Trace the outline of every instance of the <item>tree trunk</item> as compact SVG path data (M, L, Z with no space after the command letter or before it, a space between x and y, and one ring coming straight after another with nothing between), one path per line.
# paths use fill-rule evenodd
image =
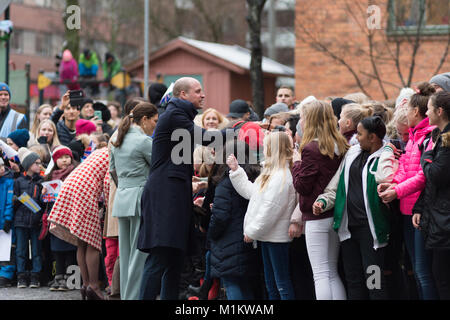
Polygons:
M67 42L67 44L66 48L70 50L73 56L77 61L79 57L79 44L80 40L79 31L77 28L70 30L67 25L67 19L70 15L66 12L63 17L63 20L65 28L65 38ZM66 9L72 5L79 6L79 1L77 0L66 0Z
M262 118L264 113L264 84L262 68L262 47L260 35L261 31L261 14L266 0L247 0L248 8L248 12L247 21L249 26L251 50L250 76L252 85L252 91L253 105L257 114Z

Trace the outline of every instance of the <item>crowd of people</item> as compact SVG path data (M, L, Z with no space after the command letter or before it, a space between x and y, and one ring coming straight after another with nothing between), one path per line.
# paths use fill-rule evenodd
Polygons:
M413 87L402 89L394 101L375 101L360 92L317 100L313 95L297 102L292 87L279 87L273 106L267 107L261 120L249 102L241 99L230 102L228 115L204 106L205 94L199 81L188 77L177 80L167 99L168 87L157 82L150 86L147 98L134 98L121 105L115 102L105 103L85 97L75 103L67 90L57 107L46 104L39 107L29 131L26 117L10 108L11 91L6 84L0 83L0 132L2 155L0 162L0 229L12 237L10 260L0 263L0 287L36 288L46 284L51 291L70 291L68 266L78 265L82 279L81 298L92 300L112 299L131 300L225 299L232 300L323 300L450 299L450 150L450 73L443 73ZM191 139L187 139L174 134L181 128ZM83 59L92 57L85 51Z

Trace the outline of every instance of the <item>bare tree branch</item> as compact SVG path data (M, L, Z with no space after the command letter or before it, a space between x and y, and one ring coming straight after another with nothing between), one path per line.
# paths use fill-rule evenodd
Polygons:
M391 82L383 80L380 80L384 83L391 86L396 88L398 89L402 89L403 87ZM378 78L374 75L367 73L363 71L360 72L360 73L370 78L376 79Z
M318 51L320 51L336 61L340 63L351 73L355 80L357 85L363 93L367 95L367 96L371 96L370 95L365 88L361 80L354 69L346 62L344 58L338 56L333 52L329 50L327 46L322 43L318 40L314 38L308 30L304 27L302 23L298 23L297 26L301 28L304 33L311 39L312 43L310 43L310 46L314 48L315 46L321 49Z
M437 68L434 73L435 75L439 73L442 67L446 60L449 53L450 45L450 31L448 34L446 47L442 56L439 64ZM450 29L450 20L448 25L449 31Z
M424 23L425 11L425 4L424 2L420 2L420 16L415 39L413 50L411 57L411 59L410 70L408 79L407 86L410 87L415 69L416 61L416 56L420 46L421 46L421 42L420 41L421 37L421 33L422 27Z

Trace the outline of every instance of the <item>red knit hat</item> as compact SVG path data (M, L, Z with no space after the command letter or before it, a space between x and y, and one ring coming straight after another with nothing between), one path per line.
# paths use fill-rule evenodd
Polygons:
M58 159L64 155L68 155L69 156L73 159L73 155L71 150L67 147L62 145L55 148L52 155L53 161L56 163Z
M238 140L244 141L245 143L249 145L250 149L255 150L259 147L260 148L264 147L263 146L264 136L264 131L257 123L253 122L248 122L243 125L239 131L238 138Z
M83 119L79 119L76 123L76 136L83 134L88 134L88 135L96 131L97 130L96 125L92 122L88 120Z

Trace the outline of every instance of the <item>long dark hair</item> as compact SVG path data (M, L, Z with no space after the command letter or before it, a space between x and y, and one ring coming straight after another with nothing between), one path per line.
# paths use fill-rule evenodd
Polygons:
M435 94L431 97L432 101L432 105L436 108L442 108L444 112L447 119L445 120L450 120L450 92L449 92L442 91Z
M143 117L146 116L148 119L158 114L157 109L153 104L146 102L141 102L123 119L118 129L118 135L116 141L111 143L115 147L119 147L121 146L128 131L132 123L139 124Z
M140 97L135 97L126 101L125 106L124 104L123 110L124 114L123 115L124 117L129 115L130 112L140 103L145 102L149 102L145 99Z

